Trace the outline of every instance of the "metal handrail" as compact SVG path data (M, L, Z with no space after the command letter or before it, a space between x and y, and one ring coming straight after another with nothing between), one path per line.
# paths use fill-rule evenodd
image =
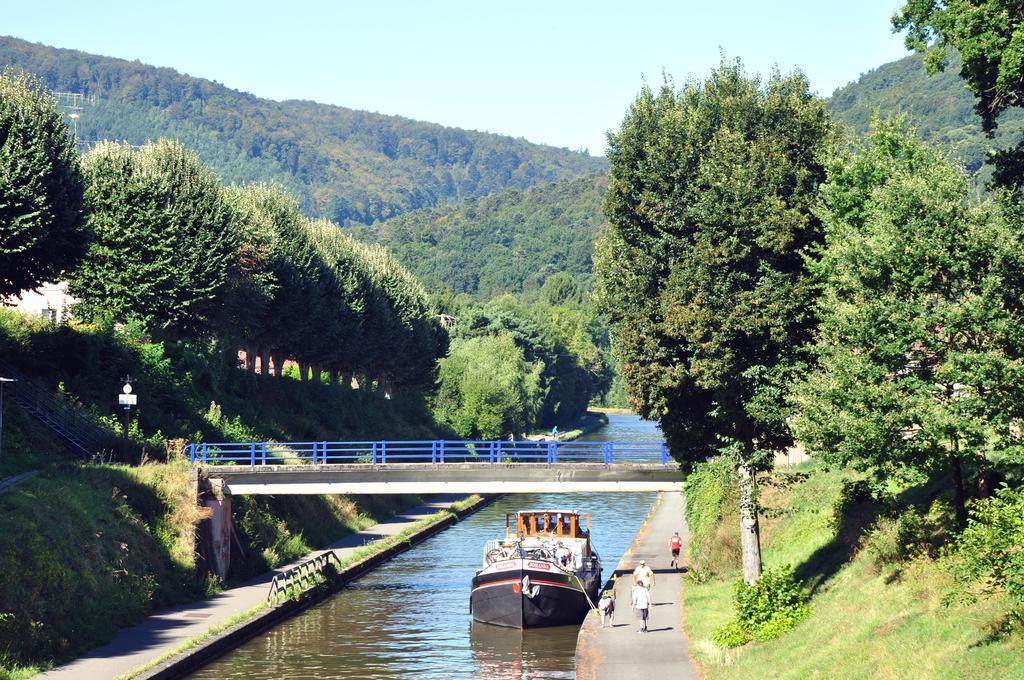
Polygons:
M13 400L71 444L81 455L90 456L100 451L111 438L111 434L100 426L89 416L36 381L4 362L0 362L0 371L17 380L12 391Z
M274 597L282 595L287 598L289 589L297 585L304 592L317 585L316 576L322 575L328 566L333 564L339 570L341 566L341 561L333 550L329 550L284 571L273 577L267 597L267 602L272 605L276 602Z
M671 460L666 444L659 442L581 442L482 440L377 440L346 442L207 442L186 444L183 452L192 464L209 465L246 465L253 467L284 464L312 465L353 464L379 465L409 463L474 463L495 465L520 462L567 463L575 462L668 464Z

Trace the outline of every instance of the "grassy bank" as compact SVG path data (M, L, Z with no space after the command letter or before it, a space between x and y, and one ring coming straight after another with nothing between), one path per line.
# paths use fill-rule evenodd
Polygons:
M810 613L795 629L774 640L755 642L727 651L711 643L712 632L733 618L732 585L737 576L739 555L735 491L725 475L713 475L688 486L691 527L694 537L690 559L695 574L684 589L691 648L710 680L766 677L791 678L1024 678L1024 635L1006 630L1006 603L1001 594L972 604L946 602L956 589L940 552L927 547L949 518L948 503L925 484L896 496L895 507L883 507L858 493L858 486L849 474L824 470L809 464L773 474L762 489L762 544L765 567L791 565L812 595ZM893 519L910 510L925 519L913 547L906 546L906 532L897 531Z

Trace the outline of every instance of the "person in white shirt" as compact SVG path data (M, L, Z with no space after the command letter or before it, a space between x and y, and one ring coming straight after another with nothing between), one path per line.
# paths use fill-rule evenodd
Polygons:
M645 586L639 583L633 586L632 593L632 605L640 625L638 632L642 633L647 632L647 625L651 603L649 589Z
M615 608L614 604L614 600L611 595L611 590L605 590L599 601L598 605L601 621L601 626L602 628L606 627L606 619L614 626L614 612Z
M655 577L654 573L644 560L640 560L638 567L633 571L633 584L642 584L649 589L653 587L655 582Z

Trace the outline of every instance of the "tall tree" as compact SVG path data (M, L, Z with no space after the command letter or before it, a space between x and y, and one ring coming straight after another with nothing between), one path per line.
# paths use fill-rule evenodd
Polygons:
M522 432L530 428L535 422L541 395L540 376L543 365L525 360L523 351L508 333L453 341L449 355L441 360L439 386L434 402L434 413L438 421L450 427L461 437L492 440L502 438L508 433Z
M773 452L792 443L785 395L806 360L800 348L811 338L813 289L803 258L806 249L820 241L822 229L811 208L825 173L823 159L836 134L824 102L812 94L804 74L773 75L764 81L746 74L740 62L722 62L704 82L689 82L678 94L666 83L657 94L645 87L629 110L620 129L609 136L610 183L604 206L612 226L597 247L598 297L611 322L614 342L627 392L642 415L659 420L674 457L689 463L717 452L734 460L740 482L740 523L744 579L750 584L759 578L761 568L755 474L771 464Z
M812 451L832 461L873 470L885 476L910 469L928 473L948 469L959 521L966 521L964 463L983 471L989 466L1024 461L1024 448L1013 429L1024 415L1024 259L1019 246L1023 232L1010 225L991 200L977 201L965 171L939 151L923 144L900 120L878 121L868 142L837 158L822 189L822 215L827 245L813 266L824 284L820 303L821 328L817 343L819 367L796 393L801 412L795 426Z
M930 73L943 70L947 62L947 47L956 48L961 58L960 75L977 98L975 109L981 118L983 130L992 138L1000 115L1006 108L1024 105L1024 14L1020 2L1013 0L909 0L892 19L894 30L907 31L906 48L927 53L925 63ZM992 156L991 161L996 169L993 178L996 185L1019 189L1024 181L1024 139L1013 148L1002 150Z
M79 311L89 318L109 315L118 321L141 320L150 330L178 337L213 336L215 329L211 321L218 316L231 271L235 234L231 213L222 198L219 180L195 155L176 142L162 141L134 150L130 146L107 142L99 145L82 160L87 182L88 225L93 239L85 259L70 280L69 290L81 300Z
M83 225L82 209L84 186L74 142L54 101L39 81L29 76L6 70L0 76L0 297L35 287L47 280L55 281L78 263L86 249L87 235Z
M239 327L250 356L262 356L264 368L268 356L273 357L278 376L284 360L289 358L307 362L320 357L317 345L322 334L321 318L328 308L330 297L327 266L317 251L311 233L294 197L277 185L254 184L241 187L233 186L224 191L241 237L233 254L239 277L235 290L243 296L239 300Z

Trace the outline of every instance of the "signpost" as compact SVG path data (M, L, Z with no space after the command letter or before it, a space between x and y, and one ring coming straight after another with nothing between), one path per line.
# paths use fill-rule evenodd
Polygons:
M15 379L0 377L0 462L2 462L2 451L3 429L3 394L4 384L17 382L17 380Z
M123 431L123 437L127 440L130 413L131 407L137 405L137 395L132 393L133 388L130 382L130 376L126 376L124 385L122 388L122 393L118 395L118 403L124 407L125 417Z

